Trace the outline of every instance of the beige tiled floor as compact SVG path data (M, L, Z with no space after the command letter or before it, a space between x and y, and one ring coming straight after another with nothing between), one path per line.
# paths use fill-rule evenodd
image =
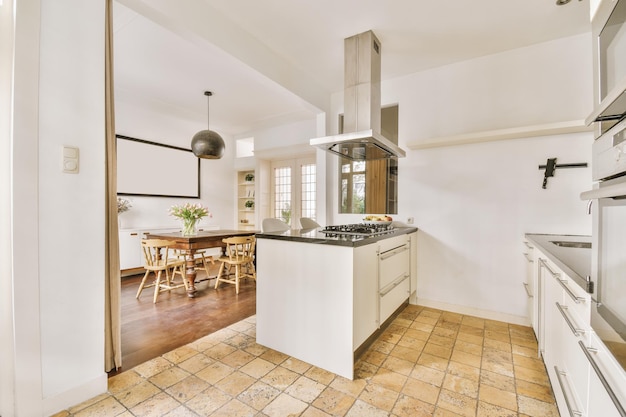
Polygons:
M359 417L380 416L414 417L427 416L447 417L462 416L494 417L559 416L543 362L536 356L536 341L531 328L409 305L359 360L354 382L255 343L255 316L247 319L111 378L107 393L56 415L62 416L241 416L272 417L299 416L306 417L339 416Z

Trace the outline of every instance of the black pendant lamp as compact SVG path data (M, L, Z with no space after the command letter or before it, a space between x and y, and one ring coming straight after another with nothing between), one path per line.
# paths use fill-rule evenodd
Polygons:
M202 130L194 135L191 142L191 149L195 156L206 159L219 159L223 156L225 149L225 143L221 136L217 133L208 129L206 130ZM206 91L203 93L208 97L212 96L212 92ZM211 99L207 99L208 103ZM210 116L209 112L208 116Z

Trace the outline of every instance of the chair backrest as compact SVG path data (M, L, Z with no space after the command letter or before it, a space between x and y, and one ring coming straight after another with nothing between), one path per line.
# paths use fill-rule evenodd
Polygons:
M161 239L143 239L141 242L145 267L155 267L165 265L168 263L170 241Z
M225 252L231 262L251 262L254 256L256 239L255 236L236 236L234 237L224 238L222 242L226 243L226 248Z
M265 218L262 222L262 232L275 232L286 231L290 229L289 225L280 219L274 218Z
M300 223L303 229L309 229L321 227L321 225L312 219L310 218L305 217L301 217L300 219Z

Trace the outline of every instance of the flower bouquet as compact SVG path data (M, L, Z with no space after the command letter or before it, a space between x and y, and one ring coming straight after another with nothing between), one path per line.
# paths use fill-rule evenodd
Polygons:
M132 206L129 200L119 197L117 197L117 210L118 214L120 214L129 210Z
M204 217L213 217L206 207L204 207L200 204L185 203L184 205L173 205L169 210L169 214L182 220L183 224L182 234L188 236L197 234L197 222Z

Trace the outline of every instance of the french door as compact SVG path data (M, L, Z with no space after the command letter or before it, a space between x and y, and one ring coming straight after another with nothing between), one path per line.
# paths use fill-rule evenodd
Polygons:
M271 163L272 178L271 199L271 209L272 217L281 219L295 228L300 228L299 218L304 217L316 219L316 166L314 157L303 158L275 161Z

